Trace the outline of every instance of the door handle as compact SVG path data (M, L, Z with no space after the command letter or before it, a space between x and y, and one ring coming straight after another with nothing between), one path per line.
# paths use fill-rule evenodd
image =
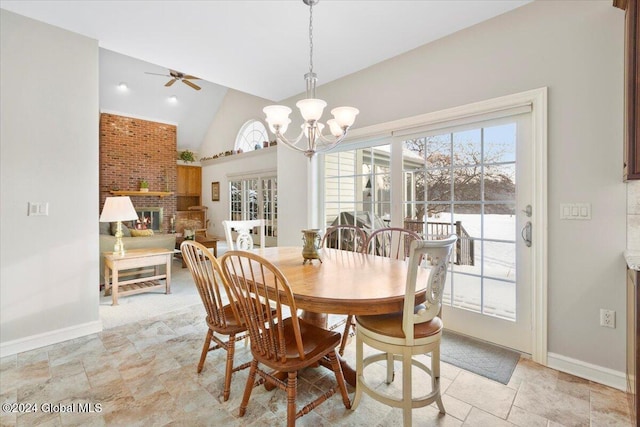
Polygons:
M521 235L527 247L531 247L532 243L531 237L532 225L531 221L527 221L527 222L521 231Z

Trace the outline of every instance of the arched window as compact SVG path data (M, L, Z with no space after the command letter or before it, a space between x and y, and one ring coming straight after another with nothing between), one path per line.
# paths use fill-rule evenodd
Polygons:
M261 149L263 146L263 142L269 140L267 131L263 123L258 120L248 120L241 128L237 136L234 148L236 150L241 150L245 152L253 151L258 144Z

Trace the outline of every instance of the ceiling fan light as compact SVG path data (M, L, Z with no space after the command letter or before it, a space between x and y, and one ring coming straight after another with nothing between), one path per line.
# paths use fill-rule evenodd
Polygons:
M177 103L177 97L174 95L173 95L168 98L169 102L173 103Z
M296 105L299 109L301 114L305 121L316 121L320 119L322 115L323 111L327 104L326 102L320 99L308 98L309 99L304 99L297 102Z
M347 127L351 127L355 121L355 117L359 114L359 110L357 108L344 106L342 107L338 107L331 110L331 113L334 117L338 124L342 128Z

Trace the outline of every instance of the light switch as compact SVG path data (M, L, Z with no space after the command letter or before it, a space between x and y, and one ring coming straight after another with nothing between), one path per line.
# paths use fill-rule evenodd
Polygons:
M561 219L576 220L591 220L591 207L590 203L569 203L567 204L561 204L561 212L560 217Z
M48 202L28 202L28 216L48 216Z

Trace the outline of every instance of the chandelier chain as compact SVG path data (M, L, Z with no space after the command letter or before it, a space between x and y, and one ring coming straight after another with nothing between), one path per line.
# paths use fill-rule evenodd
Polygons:
M310 51L310 67L309 72L313 74L313 1L312 0L309 4L310 10L309 33Z

